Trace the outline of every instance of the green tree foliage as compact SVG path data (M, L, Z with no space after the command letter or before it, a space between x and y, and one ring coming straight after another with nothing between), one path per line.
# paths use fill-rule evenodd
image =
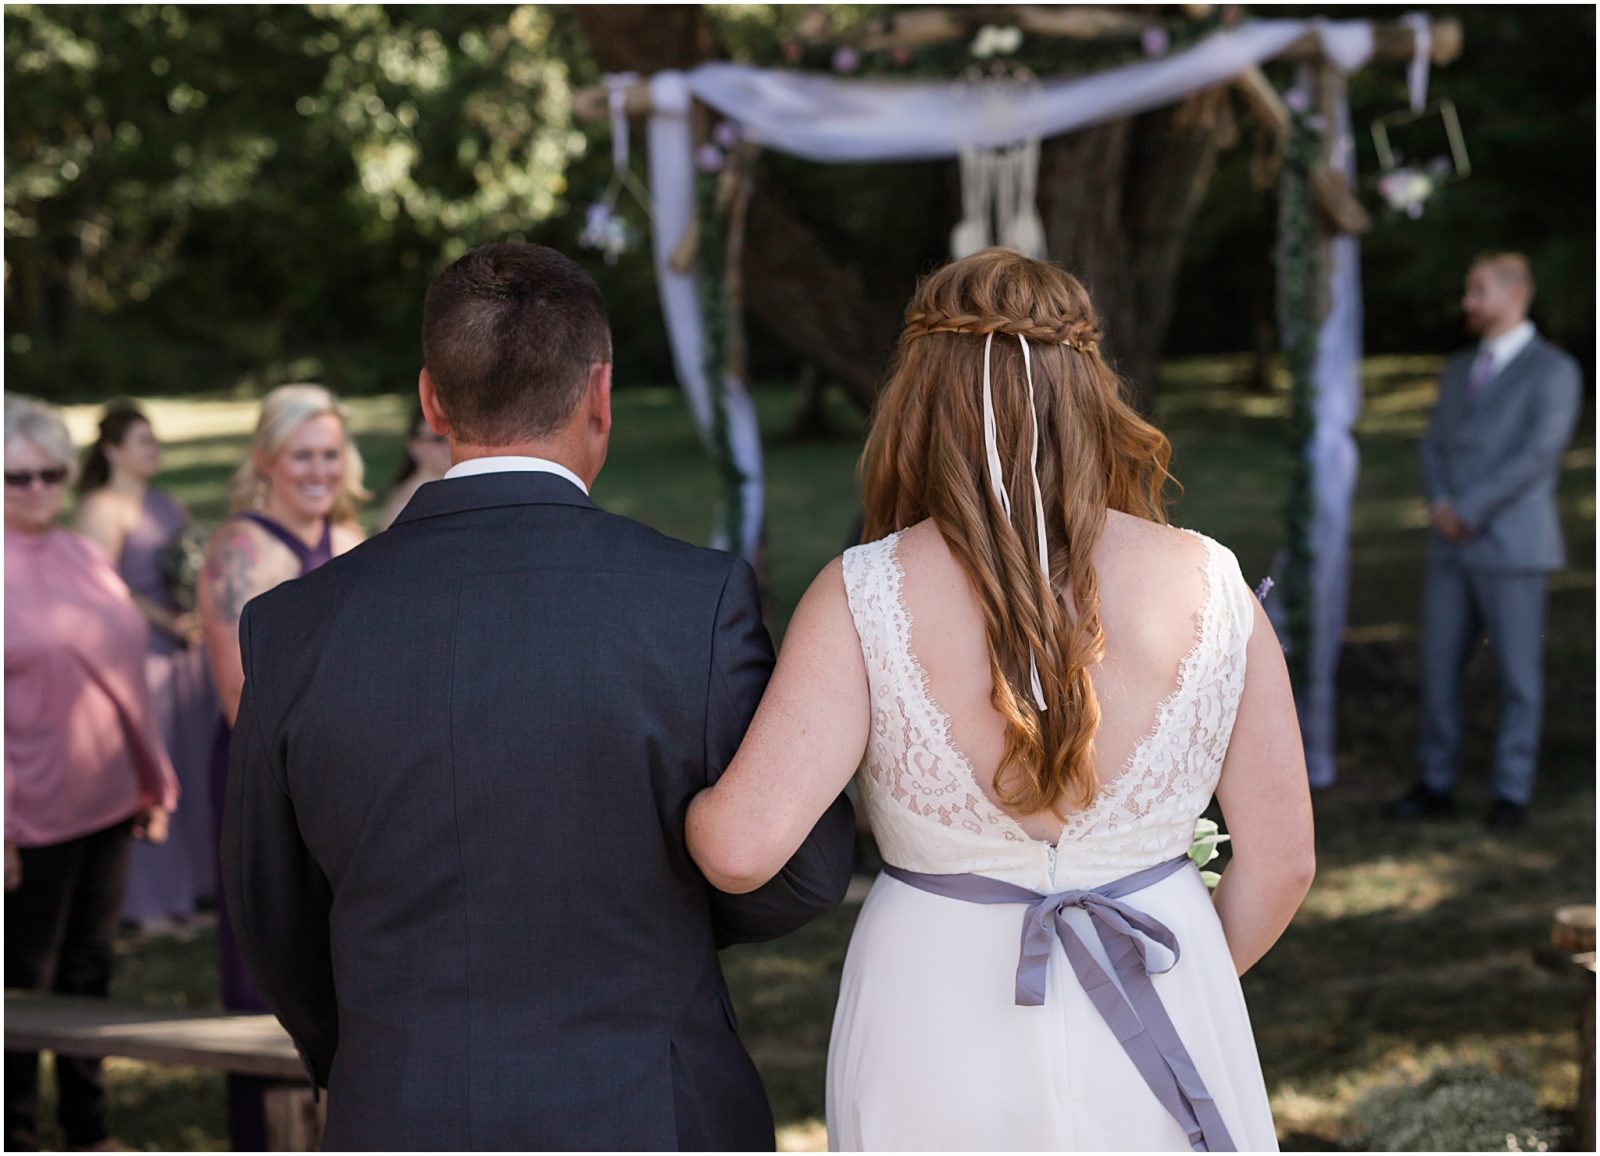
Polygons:
M574 125L570 93L599 74L567 8L434 5L8 6L5 13L5 366L11 386L56 396L257 387L293 376L319 376L341 391L406 388L414 375L421 298L430 275L463 249L486 240L522 236L573 251L593 270L613 307L622 382L671 375L648 253L640 248L610 267L576 247L585 203L598 196L610 171L606 128ZM1464 57L1434 73L1434 90L1458 103L1476 172L1433 202L1420 222L1383 215L1363 244L1368 339L1371 349L1436 351L1461 340L1456 302L1465 262L1484 247L1524 248L1541 282L1535 318L1580 356L1592 348L1594 328L1594 12L1579 7L1492 6L1430 9L1463 20ZM824 167L772 156L762 162L801 219L842 251L860 252L868 289L897 296L939 256L958 208L952 164ZM1251 186L1249 147L1225 155L1190 240L1170 344L1182 352L1270 346L1274 193ZM785 65L805 8L731 4L709 13L716 35L729 57ZM1368 123L1405 103L1404 66L1383 62L1351 79L1361 172L1375 172ZM757 332L750 353L758 377L792 370L792 355ZM837 7L829 35L844 36L880 9ZM1395 11L1374 6L1335 14L1392 19Z
M537 7L317 5L212 7L8 7L6 15L6 239L7 371L46 388L61 357L122 329L215 347L229 362L257 363L318 342L392 343L399 322L413 327L422 288L434 268L483 240L526 234L564 210L568 164L585 150L585 139L571 124L567 53L551 43L552 17Z

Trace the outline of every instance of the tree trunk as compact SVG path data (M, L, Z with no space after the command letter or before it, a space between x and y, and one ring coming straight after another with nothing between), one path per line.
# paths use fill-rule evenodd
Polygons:
M715 56L715 43L699 5L601 5L575 4L570 10L583 31L598 64L607 72L637 72L644 78L657 71L689 68Z
M790 208L767 172L758 186L750 206L747 250L753 263L747 278L747 307L768 331L818 366L825 377L837 381L864 413L870 410L901 329L905 297L911 290L909 275L903 296L892 300L870 297L859 270L835 258Z
M833 430L828 416L826 402L826 383L818 371L815 362L807 362L801 367L796 390L796 402L790 435L796 441L826 439L832 436Z
M1044 146L1040 184L1051 257L1084 280L1104 321L1107 352L1119 372L1130 381L1136 405L1146 414L1153 412L1160 358L1170 322L1183 248L1214 168L1227 92L1216 89L1195 95L1179 105L1051 140Z
M1104 322L1103 350L1124 374L1136 379L1128 356L1138 348L1129 325L1131 306L1123 239L1124 191L1123 175L1134 136L1134 121L1117 121L1044 142L1041 152L1041 215L1045 222L1050 258L1083 280Z

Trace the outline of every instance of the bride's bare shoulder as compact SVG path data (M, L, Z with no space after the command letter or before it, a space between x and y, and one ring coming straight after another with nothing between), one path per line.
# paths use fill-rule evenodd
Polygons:
M1117 510L1107 509L1105 533L1108 537L1113 535L1154 548L1183 549L1192 545L1198 548L1201 536L1196 532L1129 514Z
M928 554L949 555L948 547L937 525L930 517L903 529L898 535L897 548L903 558L918 558Z
M930 518L914 524L900 532L895 549L902 570L907 576L908 585L913 586L920 592L947 592L953 588L966 589L966 578L960 564L936 523Z
M1095 551L1095 564L1102 576L1115 575L1119 581L1161 587L1195 572L1206 563L1208 540L1196 533L1116 511L1108 511L1105 529Z

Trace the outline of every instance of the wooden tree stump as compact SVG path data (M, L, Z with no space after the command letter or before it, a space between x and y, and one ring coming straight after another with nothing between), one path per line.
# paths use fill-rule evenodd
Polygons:
M1576 1109L1575 1151L1596 1151L1595 1059L1596 1045L1595 1023L1596 969L1595 934L1596 910L1593 905L1576 905L1559 909L1553 917L1550 943L1535 952L1537 962L1554 970L1579 974L1582 984L1581 1008L1578 1028L1580 1073L1579 1094Z
M1580 1084L1577 1111L1577 1151L1596 1151L1595 1061L1596 1057L1596 995L1595 952L1589 951L1579 958L1584 960L1579 964L1587 973L1584 979L1583 1013L1580 1025Z
M1562 908L1556 912L1552 927L1551 944L1560 951L1575 953L1595 952L1596 907L1583 905Z

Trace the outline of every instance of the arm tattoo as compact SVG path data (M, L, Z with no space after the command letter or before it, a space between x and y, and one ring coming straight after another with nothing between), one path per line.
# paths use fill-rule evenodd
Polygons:
M255 592L252 572L259 562L257 546L251 533L236 527L222 542L206 566L206 577L211 589L216 614L228 626L237 626L245 604Z

